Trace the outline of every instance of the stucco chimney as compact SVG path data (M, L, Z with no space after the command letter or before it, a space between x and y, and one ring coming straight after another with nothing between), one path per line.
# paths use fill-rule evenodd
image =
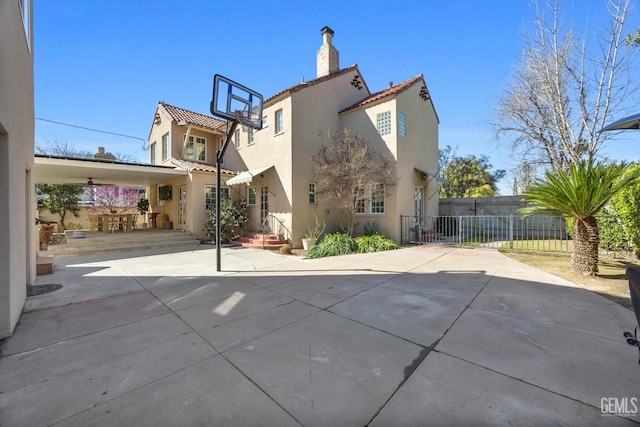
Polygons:
M113 154L109 152L105 152L105 148L103 147L98 147L98 152L93 155L94 159L99 160L115 161L117 159L116 158Z
M326 26L321 29L321 33L323 38L323 43L317 53L317 77L325 76L339 70L339 53L332 44L332 37L335 32Z

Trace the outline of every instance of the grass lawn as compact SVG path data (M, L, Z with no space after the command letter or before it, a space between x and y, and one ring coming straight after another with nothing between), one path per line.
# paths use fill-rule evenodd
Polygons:
M512 253L502 252L506 255L514 259L583 286L587 289L618 303L629 309L633 310L630 298L628 282L625 272L627 267L634 266L640 267L640 261L615 258L599 257L599 277L589 277L571 272L571 254L564 255L560 254L520 253Z

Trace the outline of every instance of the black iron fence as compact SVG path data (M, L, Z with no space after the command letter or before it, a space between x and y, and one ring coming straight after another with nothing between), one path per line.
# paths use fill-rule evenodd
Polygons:
M485 215L487 216L438 216L419 218L412 216L401 216L401 244L435 244L466 247L483 247L487 248L529 251L572 252L572 243L567 231L565 222L562 217L551 216Z

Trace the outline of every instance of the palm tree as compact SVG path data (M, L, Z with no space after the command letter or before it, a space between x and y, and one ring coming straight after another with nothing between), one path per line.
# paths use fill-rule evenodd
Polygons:
M522 199L531 205L520 210L523 214L542 214L561 215L573 218L574 224L574 231L573 235L574 249L572 260L572 268L574 272L593 276L598 273L598 257L599 235L595 214L607 204L614 194L640 176L640 168L630 168L625 164L618 164L607 165L590 161L583 161L570 164L568 173L560 170L547 172L544 180L538 180L528 187Z

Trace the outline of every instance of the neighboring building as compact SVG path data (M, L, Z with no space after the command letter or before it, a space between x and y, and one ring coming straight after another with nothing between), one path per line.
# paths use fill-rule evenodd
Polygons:
M36 252L37 248L35 220L35 200L33 174L34 158L34 104L32 0L0 0L0 7L0 338L11 335L22 311L26 298L26 287L34 281L36 274Z
M384 190L384 196L374 202L368 201L359 215L360 231L365 222L377 222L380 231L395 240L400 240L400 215L414 215L420 218L438 214L438 184L435 177L438 167L438 118L422 74L378 92L371 94L356 64L340 70L338 52L332 44L333 31L327 27L322 29L323 43L317 54L317 77L284 90L264 101L263 129L256 131L237 131L225 155L224 191L233 198L244 198L249 205L250 219L247 229L260 232L264 223L270 231L288 237L295 247L299 247L309 224L314 222L314 215L328 223L327 232L337 231L339 222L339 212L327 204L317 192L311 159L318 151L320 144L319 133L327 138L346 128L366 139L374 150L387 155L395 161L398 184ZM157 108L150 136L150 163L171 164L190 170L186 180L164 183L171 185L179 197L162 207L170 217L183 217L187 221L179 225L200 235L206 210L202 206L211 206L211 193L215 194L215 153L224 135L226 124L219 120L171 106L161 102ZM245 172L233 177L233 171Z

